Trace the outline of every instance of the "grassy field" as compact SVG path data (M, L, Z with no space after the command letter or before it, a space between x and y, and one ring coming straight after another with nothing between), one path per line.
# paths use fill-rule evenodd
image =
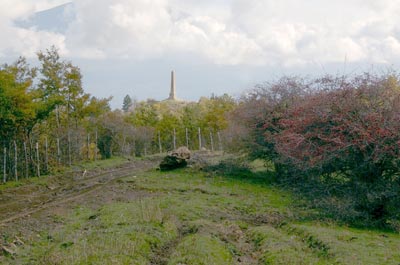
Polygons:
M66 214L54 215L60 225L55 228L41 231L36 238L20 248L15 256L6 260L13 264L186 264L366 264L400 264L400 235L382 231L361 230L318 221L316 209L311 210L304 206L305 202L300 200L296 196L267 183L265 175L256 165L253 173L248 172L222 176L214 172L204 172L193 169L185 169L169 172L163 172L152 170L120 179L116 185L134 193L140 191L140 195L127 200L117 200L106 203L96 208L90 207L82 203Z

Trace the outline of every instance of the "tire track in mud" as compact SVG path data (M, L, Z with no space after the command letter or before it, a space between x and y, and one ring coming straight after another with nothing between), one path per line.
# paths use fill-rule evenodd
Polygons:
M79 189L79 185L83 186L90 181L94 181L103 177L107 177L107 175L124 170L135 169L135 166L130 165L130 166L121 168L117 170L109 170L100 173L94 174L82 179L66 179L65 175L61 181L68 181L65 183L60 182L58 186L54 188L48 187L50 186L41 187L47 189L41 191L39 190L35 191L31 194L14 194L0 195L1 196L8 197L8 201L13 200L10 202L2 202L0 205L0 218L2 218L1 215L6 210L15 205L20 205L24 203L30 204L34 204L35 200L41 204L47 200L49 201L56 196L60 196L67 195L74 191L74 189ZM68 174L75 174L79 171L69 172ZM40 197L47 197L47 198L40 201ZM14 200L11 199L18 197L20 199ZM40 187L34 187L39 189Z
M4 226L11 222L31 215L37 212L82 198L87 195L99 190L107 185L120 179L131 175L138 172L150 169L154 164L154 162L148 161L139 161L132 164L130 162L128 166L100 173L84 179L71 183L69 187L61 186L53 190L48 190L45 192L37 194L37 197L50 196L45 200L40 200L29 202L25 200L21 200L13 201L7 205L2 205L3 210L10 206L11 203L14 205L25 204L17 211L7 212L6 216L0 217L0 227Z

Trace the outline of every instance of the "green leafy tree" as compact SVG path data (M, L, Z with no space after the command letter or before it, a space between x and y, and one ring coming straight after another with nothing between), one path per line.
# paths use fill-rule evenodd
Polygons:
M173 150L173 134L174 128L176 133L178 133L178 129L182 128L180 119L174 115L170 113L164 113L159 121L156 126L156 130L160 133L162 142L163 142L165 147L169 150Z
M60 112L59 107L65 105L65 98L63 94L66 90L65 77L66 64L61 59L56 48L54 46L45 52L40 52L37 54L41 66L39 70L40 74L40 78L38 86L38 91L40 99L43 103L40 110L38 114L41 119L45 119L55 110L57 126L59 128L61 127L60 120Z
M221 96L212 96L211 99L205 102L206 110L204 114L203 121L204 125L214 132L220 131L225 129L228 125L227 117L227 113L233 110L236 104L234 99L230 95L225 94Z
M131 108L133 104L133 102L130 96L128 95L127 95L124 97L122 109L125 113L129 111Z
M38 104L34 100L34 92L31 91L34 75L34 70L31 70L24 59L20 58L15 64L9 66L5 65L0 69L0 132L2 140L8 140L23 135L33 127L36 122L36 109Z
M189 148L193 148L198 146L198 128L202 126L201 125L200 123L202 118L200 108L198 103L191 103L184 107L182 111L181 122L184 130L185 130L184 134L185 133L184 137L186 138L186 129L188 130L189 144Z
M137 127L143 126L147 126L154 127L157 123L159 119L159 117L155 104L150 104L147 102L140 102L135 108L133 112L129 117L129 120Z

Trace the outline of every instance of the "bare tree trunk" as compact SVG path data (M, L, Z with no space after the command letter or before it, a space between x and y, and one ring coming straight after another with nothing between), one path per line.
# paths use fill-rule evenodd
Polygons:
M213 136L211 130L210 131L210 139L211 149L212 153L214 150L214 145Z
M68 137L67 135L68 140L67 138L68 144L68 156L69 166L73 165L72 164L71 149L71 145L70 132L68 128Z
M39 144L40 143L36 142L36 148L37 164L37 176L40 177L40 164L39 149Z
M222 143L221 138L220 132L217 132L219 147L219 151L223 151Z
M126 155L127 154L126 149L126 139L127 137L125 133L125 129L123 129L122 138L122 142L121 149L122 155Z
M62 164L61 163L61 155L60 144L60 140L61 139L57 138L57 157L58 165Z
M24 143L24 147L25 163L25 170L26 170L25 174L25 178L28 178L29 176L29 166L28 161L27 146L25 140Z
M186 146L189 150L189 141L188 132L188 128L185 128L186 143Z
M87 137L87 159L90 160L90 134L88 134Z
M136 157L136 139L133 139L132 146L132 151L133 157Z
M12 170L12 153L11 153L12 151L11 144L9 144L8 153L8 160L9 158L8 162L9 160L8 167L8 171L10 175L10 179L11 179L12 173L11 174Z
M61 158L60 141L60 130L61 126L60 119L59 109L57 105L56 107L56 115L57 131L57 159L59 167L61 164Z
M160 131L158 131L158 139L159 149L160 155L162 152L161 138Z
M128 142L127 145L126 149L128 157L129 156L131 156L131 151L130 142Z
M45 142L45 158L46 172L48 172L48 139L46 135Z
M7 179L7 168L6 170L7 162L7 149L8 148L4 147L4 155L3 159L4 163L3 172L3 183L6 183Z
M59 113L59 109L57 105L56 108L56 112L55 110L56 114L56 118L57 128L60 129L60 124Z
M29 158L28 158L31 165L32 163L33 167L35 162L34 160L35 150L34 141L33 143L33 138L31 137L29 137Z
M201 134L201 130L199 126L198 131L198 135L199 145L199 149L200 151L202 147Z
M176 149L176 130L174 127L173 132L173 147L175 151Z
M97 129L96 128L95 137L95 142L94 157L95 161L97 161L97 149L98 135Z
M18 181L18 162L17 149L17 145L15 139L14 141L14 171L15 181Z

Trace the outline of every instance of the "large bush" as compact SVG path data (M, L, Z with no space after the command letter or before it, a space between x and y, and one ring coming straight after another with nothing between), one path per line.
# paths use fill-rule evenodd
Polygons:
M398 223L400 212L397 206L400 202L400 158L400 82L394 74L381 75L364 74L351 78L338 78L328 76L316 79L284 78L275 83L271 83L258 87L244 98L232 116L231 132L238 132L236 137L251 154L274 162L277 173L281 179L290 180L297 186L307 182L307 188L312 182L316 185L329 185L318 189L325 190L328 197L330 187L347 192L334 192L339 202L341 197L348 205L341 207L354 217L380 223ZM233 142L233 146L240 146L240 144ZM349 219L346 213L339 213Z
M400 87L398 81L392 76L378 76L364 75L350 80L332 79L325 79L325 83L329 83L334 89L327 91L319 91L301 99L286 110L285 117L279 121L279 134L266 134L266 140L274 142L276 151L282 161L304 171L315 171L321 174L339 172L357 180L372 182L385 177L388 181L398 176L400 163L399 159L400 129ZM266 124L266 129L270 126L269 120Z
M235 151L247 151L252 157L261 157L267 159L275 159L276 155L274 147L274 141L265 139L266 132L272 135L278 132L278 122L284 117L285 113L290 106L310 93L310 88L309 81L298 77L284 77L274 82L270 82L259 85L242 97L239 104L230 115L230 122L228 127L225 131L225 137L228 143L228 148Z

